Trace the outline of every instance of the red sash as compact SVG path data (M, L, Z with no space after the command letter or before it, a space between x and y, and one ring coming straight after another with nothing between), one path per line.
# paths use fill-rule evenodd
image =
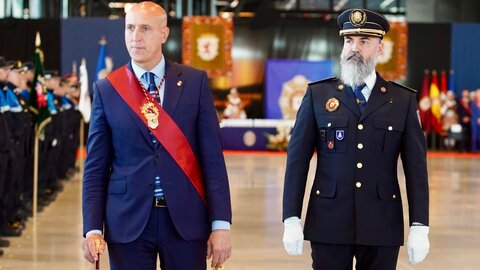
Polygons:
M170 116L155 101L154 104L159 112L158 121L161 126L154 129L148 127L147 120L141 111L141 106L148 102L138 80L134 74L126 65L110 73L107 78L114 88L122 98L137 115L142 120L152 133L159 141L186 175L197 191L206 205L206 198L201 173L200 167L188 141L181 130Z

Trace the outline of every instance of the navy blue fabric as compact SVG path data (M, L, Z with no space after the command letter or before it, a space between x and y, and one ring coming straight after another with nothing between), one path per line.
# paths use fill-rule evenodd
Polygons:
M365 86L365 84L364 84L354 87L354 93L357 99L357 102L361 111L365 108L367 102L365 97L362 92L362 90Z
M167 208L152 208L148 222L140 237L133 242L121 244L108 243L108 249L110 256L110 266L112 270L153 270L157 269L157 257L160 258L161 269L165 270L206 269L206 239L194 241L185 241L177 232L169 214Z
M463 23L461 24L452 24L451 51L452 49L451 58L451 66L455 73L454 85L457 96L460 96L461 91L464 89L474 90L478 88L480 84L480 79L478 65L480 62L480 55L478 52L478 42L473 42L480 38L480 24L467 24Z

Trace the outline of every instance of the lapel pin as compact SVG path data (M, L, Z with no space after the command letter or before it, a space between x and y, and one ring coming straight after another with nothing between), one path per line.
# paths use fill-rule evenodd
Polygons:
M383 93L384 93L388 90L384 87L381 87L380 91Z
M177 84L178 87L182 86L183 82L182 81L178 81Z

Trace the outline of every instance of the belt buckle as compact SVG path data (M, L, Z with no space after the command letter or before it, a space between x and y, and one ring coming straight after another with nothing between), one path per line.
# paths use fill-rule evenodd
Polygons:
M155 197L154 200L154 206L158 208L161 208L166 207L166 202L164 198L163 199L159 199Z

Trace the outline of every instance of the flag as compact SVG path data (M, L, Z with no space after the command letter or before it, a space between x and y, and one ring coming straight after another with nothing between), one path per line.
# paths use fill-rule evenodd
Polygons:
M432 70L432 75L430 87L430 93L432 120L432 126L437 133L441 134L442 129L441 128L441 103L439 86L437 73L436 70Z
M111 58L107 57L107 40L103 37L102 37L99 42L100 48L99 47L99 52L97 60L97 64L95 74L95 81L106 78L109 72L112 71L113 65Z
M425 69L424 74L422 89L420 94L419 107L419 115L423 131L427 134L430 133L432 127L431 126L431 117L432 119L431 110L431 101L429 95L429 70Z
M182 59L184 64L204 70L210 78L221 76L230 76L232 72L233 24L232 18L223 18L219 16L184 16L182 19Z
M316 61L310 61L290 59L269 59L266 63L265 96L265 114L267 119L295 119L298 109L307 89L308 83L332 76L332 60Z
M447 86L447 78L445 70L443 70L441 71L440 82L440 96L441 105L442 107L446 100ZM443 116L443 113L442 114Z
M79 108L80 113L81 113L85 123L88 123L90 119L91 111L91 103L89 91L88 74L86 66L86 62L85 58L83 58L80 65L79 70L80 93Z
M30 110L36 115L37 134L43 134L44 129L47 124L50 123L51 119L50 113L48 109L47 102L47 90L45 84L43 65L44 56L43 52L40 47L41 43L40 34L41 33L37 32L35 41L34 64L34 76L29 98Z

